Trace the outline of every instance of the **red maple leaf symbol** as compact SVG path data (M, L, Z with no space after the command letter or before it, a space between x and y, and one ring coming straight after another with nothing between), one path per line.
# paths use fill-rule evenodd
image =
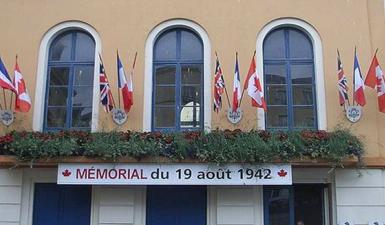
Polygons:
M67 169L63 171L62 174L64 177L67 177L71 175L71 172Z
M281 177L285 177L287 174L287 172L283 169L281 169L277 174Z

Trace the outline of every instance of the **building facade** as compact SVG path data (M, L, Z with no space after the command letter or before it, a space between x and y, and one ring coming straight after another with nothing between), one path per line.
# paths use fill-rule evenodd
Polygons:
M266 225L297 224L300 220L306 224L371 224L376 221L385 225L385 135L382 130L385 126L385 115L377 109L377 93L369 88L365 90L367 103L363 109L362 117L356 124L348 121L338 99L336 57L338 48L351 87L354 50L355 45L364 77L376 49L380 64L385 58L385 3L381 0L311 0L253 1L239 0L181 1L173 0L147 1L74 1L1 1L0 28L0 54L8 70L13 67L16 53L33 103L29 113L16 113L15 122L8 127L2 126L2 135L14 130L23 131L56 132L60 130L77 130L97 132L125 131L162 132L205 131L235 129L246 131L253 129L274 131L303 129L332 131L340 126L347 129L364 142L364 169L347 163L345 168L318 161L291 163L292 185L163 185L120 185L112 183L108 185L58 185L58 164L97 165L99 161L84 161L76 160L20 163L4 155L0 164L0 225L103 224L161 225L166 224L185 225ZM256 67L261 79L268 110L252 107L246 92L242 102L243 117L238 124L230 124L226 115L227 101L222 94L223 108L218 114L213 109L213 88L216 53L220 60L231 103L235 56L238 51L240 79L242 87L254 50L256 57ZM116 102L118 95L116 69L116 53L117 49L128 73L136 51L138 54L133 78L134 102L125 124L118 127L100 103L99 72L102 59ZM9 103L11 99L8 91L4 98ZM107 165L114 165L114 161L102 161ZM138 160L135 165L148 165ZM151 162L161 166L168 163Z

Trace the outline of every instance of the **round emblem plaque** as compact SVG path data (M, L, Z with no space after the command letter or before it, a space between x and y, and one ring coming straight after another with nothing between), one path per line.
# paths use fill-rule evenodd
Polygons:
M227 112L227 117L230 122L230 123L235 124L239 123L242 118L243 112L239 107L236 111L233 111L230 107Z
M120 109L113 109L112 112L112 117L114 121L117 125L122 125L126 122L127 118L127 115L124 110Z

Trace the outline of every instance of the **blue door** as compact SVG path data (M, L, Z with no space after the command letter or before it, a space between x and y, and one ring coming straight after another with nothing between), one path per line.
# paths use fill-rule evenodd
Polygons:
M82 186L62 185L43 183L37 183L35 187L33 213L33 225L90 225L91 194L91 186Z
M147 198L146 225L206 225L206 213L207 203L206 186L147 186Z

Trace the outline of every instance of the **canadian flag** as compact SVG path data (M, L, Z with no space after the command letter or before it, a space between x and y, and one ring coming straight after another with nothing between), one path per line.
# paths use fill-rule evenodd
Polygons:
M266 112L267 108L266 103L264 99L259 77L256 71L255 55L254 54L249 68L249 70L245 81L244 88L244 89L248 89L247 90L248 95L252 98L252 106L260 108L263 108Z
M132 77L132 73L130 74L130 78L128 82L127 83L125 72L120 59L118 54L117 56L118 78L118 86L120 90L121 88L122 93L124 108L125 112L129 112L131 107L133 104L133 90Z
M367 74L365 81L365 85L370 86L368 87L375 88L376 85L377 87L377 91L378 101L379 111L385 113L385 80L383 72L379 64L377 59L376 54L375 54Z
M30 110L31 106L31 100L26 87L25 82L21 73L16 59L16 62L14 70L14 77L13 84L15 88L16 92L15 109L15 111L22 112L27 112Z
M357 102L358 105L363 106L366 104L366 101L364 93L364 82L362 78L360 67L358 61L356 52L355 51L354 62L354 75L353 79L354 91L353 95L354 97L354 101Z

